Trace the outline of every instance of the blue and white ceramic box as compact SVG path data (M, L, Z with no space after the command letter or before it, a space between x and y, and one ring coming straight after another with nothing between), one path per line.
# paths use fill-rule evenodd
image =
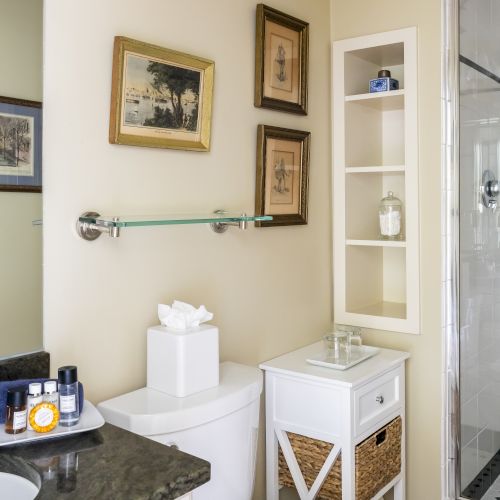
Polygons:
M399 90L399 84L398 80L388 77L379 78L373 79L369 81L369 93L378 92L384 92L392 90Z

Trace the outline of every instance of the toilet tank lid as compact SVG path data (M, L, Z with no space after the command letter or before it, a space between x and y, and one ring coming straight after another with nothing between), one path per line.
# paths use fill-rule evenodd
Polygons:
M248 405L260 397L262 390L262 371L258 368L230 362L225 362L220 364L220 384L213 388L182 398L175 397L150 388L143 388L99 403L97 407L107 422L141 435L147 436L170 433L198 426L223 417Z

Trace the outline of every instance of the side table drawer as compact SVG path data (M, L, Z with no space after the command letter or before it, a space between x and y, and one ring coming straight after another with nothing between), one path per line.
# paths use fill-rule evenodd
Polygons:
M358 435L367 430L381 419L388 415L400 406L401 396L401 373L398 368L357 389L354 393L354 412L355 434Z

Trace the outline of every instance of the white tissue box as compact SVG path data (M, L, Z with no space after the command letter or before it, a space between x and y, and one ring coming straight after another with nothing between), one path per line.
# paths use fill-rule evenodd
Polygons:
M157 326L149 328L147 334L147 387L178 397L182 397L211 388L219 384L219 353L218 328L212 325L204 324L198 327L190 328L184 331L179 331L163 326Z

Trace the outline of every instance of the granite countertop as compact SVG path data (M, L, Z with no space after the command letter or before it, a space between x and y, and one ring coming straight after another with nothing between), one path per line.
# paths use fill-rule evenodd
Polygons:
M210 464L206 461L132 433L107 423L98 430L75 435L69 437L16 445L0 448L0 472L10 472L23 476L41 487L37 499L53 500L60 499L84 500L88 499L111 500L168 500L178 498L210 480Z

